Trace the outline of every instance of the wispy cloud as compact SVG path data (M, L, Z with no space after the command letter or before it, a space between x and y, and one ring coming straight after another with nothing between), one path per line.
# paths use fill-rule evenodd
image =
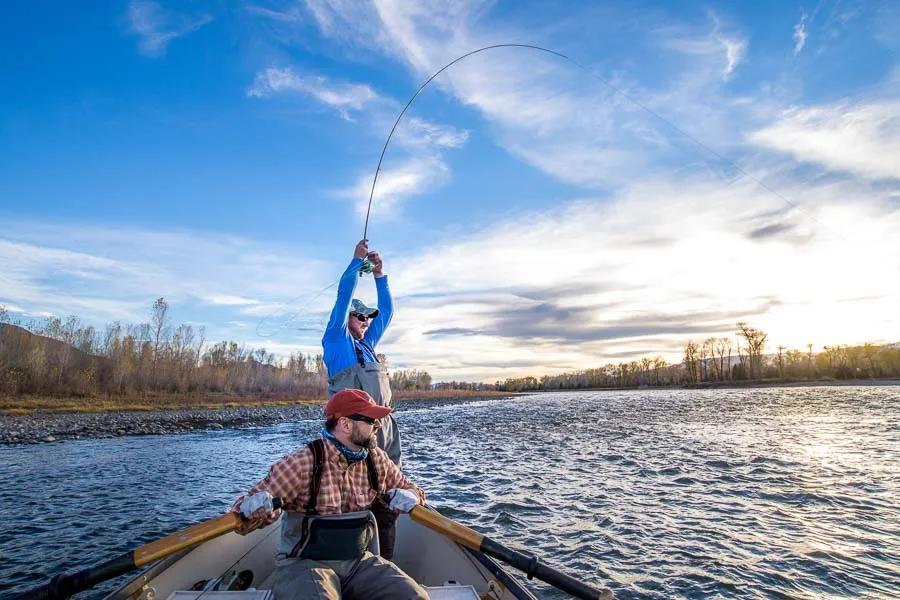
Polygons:
M876 102L844 102L835 104L789 109L775 122L752 133L749 138L753 143L789 154L801 161L816 163L832 170L849 172L866 178L900 179L900 100L884 100Z
M214 305L229 306L251 306L260 304L259 300L232 295L222 294L202 298L206 301Z
M171 41L195 31L213 20L212 16L206 14L190 16L164 9L159 3L149 0L134 0L129 4L126 14L129 31L138 36L139 40L138 46L141 53L149 57L159 57L165 54L168 46Z
M407 118L407 120L400 129L397 136L398 142L414 148L428 147L450 149L460 148L468 142L470 133L452 126L430 122L418 117Z
M653 24L633 41L637 45L670 47L691 60L678 62L670 53L665 58L672 67L664 82L672 87L650 91L631 80L626 72L599 73L599 79L556 57L528 49L497 49L462 60L432 83L479 113L490 123L495 142L515 156L565 182L601 189L624 184L648 170L685 160L684 140L657 117L640 108L634 100L690 124L696 135L733 133L736 103L722 100L714 112L707 107L720 99L716 88L736 71L746 51L746 40L716 20L704 31L670 28L649 18ZM481 20L485 9L466 4L377 2L370 5L322 5L313 2L322 33L342 42L352 37L354 45L367 44L372 49L398 58L408 65L417 78L426 77L451 60L475 48L490 45L499 39L539 41L545 34L539 30L518 31L511 25ZM607 85L607 81L629 94L630 101ZM765 103L755 103L751 110L761 111ZM379 27L372 28L372 19L379 21ZM367 14L362 24L360 10ZM696 157L698 147L689 150Z
M407 117L396 130L392 140L392 154L405 151L406 157L391 158L383 165L375 192L379 219L391 219L397 216L405 201L426 189L433 190L449 181L452 175L442 153L465 146L469 139L469 132L463 129L430 121L420 117ZM300 93L337 110L343 119L352 120L353 115L364 114L377 141L391 126L403 103L380 95L367 84L332 81L322 75L299 75L291 68L272 68L259 72L247 93L251 97L266 98L285 93ZM365 217L372 181L372 172L363 172L353 184L332 193L334 197L352 201L361 217Z
M243 7L249 13L281 23L296 23L302 21L302 14L298 6L295 3L285 10L279 10L253 4L248 4Z
M808 36L806 28L807 14L803 13L799 22L795 25L793 30L794 48L794 54L799 54L803 49L806 43L807 37Z
M298 93L306 95L327 106L336 109L344 119L349 119L351 110L358 111L379 98L378 94L368 85L349 82L334 82L321 75L299 75L293 69L270 67L257 74L252 85L246 92L249 97L266 98L285 93Z
M150 302L163 295L180 311L201 310L218 310L216 318L240 316L247 309L292 298L314 297L316 292L338 267L323 262L297 248L286 248L237 237L198 231L159 231L131 228L105 228L86 224L50 225L18 220L0 239L0 303L14 304L31 314L49 313L58 315L75 314L96 322L119 320L137 322L145 319ZM217 334L226 338L229 333L218 328Z
M424 365L446 379L477 371L485 376L534 374L533 364L542 364L541 373L594 366L628 354L659 352L674 360L686 339L731 334L737 320L748 320L772 333L774 341L798 347L808 342L823 344L822 318L836 325L826 336L850 340L881 339L887 331L899 331L900 317L888 316L900 285L877 274L900 269L900 243L891 231L900 225L900 215L890 205L887 193L849 183L808 188L809 214L785 212L782 202L746 180L725 188L707 184L643 183L621 193L612 203L587 200L544 213L534 213L463 238L437 242L429 253L403 259L392 267L392 287L400 297L398 314L384 350L399 365ZM869 317L842 301L849 297L867 297ZM844 231L853 244L822 227L821 223L848 223ZM865 256L876 249L889 262L864 266ZM849 273L851 280L834 280L834 272ZM759 226L781 215L782 223ZM860 199L854 206L844 203L848 196ZM498 365L497 355L509 360L507 366Z
M405 201L427 189L435 189L450 180L450 170L440 154L431 154L403 161L380 171L372 202L378 205L376 218L380 220L389 220L395 218ZM373 179L373 173L366 173L361 176L354 185L346 189L335 192L336 197L350 200L354 203L358 215L365 218Z
M746 40L738 34L726 31L719 18L714 15L710 15L713 25L712 31L705 33L701 33L683 28L667 25L659 28L655 31L660 43L670 49L709 61L715 64L722 78L727 78L733 73L744 57L747 45Z
M719 39L725 50L726 62L724 70L724 74L726 77L732 74L737 66L743 58L746 48L746 42L736 38L729 38L720 34Z

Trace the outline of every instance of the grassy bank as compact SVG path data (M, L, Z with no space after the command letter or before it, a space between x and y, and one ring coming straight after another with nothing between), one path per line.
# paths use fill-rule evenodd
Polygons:
M299 404L323 404L326 398L302 398L286 395L245 396L229 394L180 395L176 394L145 394L132 396L94 397L68 397L16 396L0 397L0 415L27 415L37 413L87 413L192 409L213 409L243 407L280 406ZM480 392L464 390L455 391L447 390L428 391L416 390L402 390L394 394L395 401L466 398L508 397L516 394L497 392Z

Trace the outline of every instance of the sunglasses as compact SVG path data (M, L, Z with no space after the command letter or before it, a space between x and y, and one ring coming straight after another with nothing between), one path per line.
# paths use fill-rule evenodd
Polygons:
M358 415L353 415L346 417L349 419L355 421L364 422L374 426L378 421L377 419L362 415Z
M366 315L362 315L355 313L351 313L351 317L352 316L358 320L365 322L365 321L369 320L370 317Z

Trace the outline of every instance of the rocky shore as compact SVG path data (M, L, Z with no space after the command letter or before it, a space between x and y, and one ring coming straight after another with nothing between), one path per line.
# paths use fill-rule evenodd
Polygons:
M0 445L46 443L76 439L112 437L130 435L150 435L179 434L195 431L266 426L292 421L322 418L322 405L299 404L295 405L206 409L193 409L133 412L79 413L41 413L24 416L0 416ZM397 403L395 409L399 411L443 404L457 404L484 400L480 398L409 400Z

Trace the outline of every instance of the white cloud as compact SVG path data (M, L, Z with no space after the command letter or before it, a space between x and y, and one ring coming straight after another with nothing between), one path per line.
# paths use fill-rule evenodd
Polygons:
M17 305L9 303L4 302L0 299L0 309L7 311L9 313L25 313L26 311L25 309Z
M349 110L359 110L379 98L377 94L369 85L343 82L332 82L328 78L318 75L301 76L296 73L290 68L279 68L271 67L257 74L253 84L247 91L249 97L265 98L287 92L302 93L330 107L337 109L344 118L349 118Z
M372 202L378 209L371 216L380 220L389 220L396 217L404 202L425 190L432 190L446 183L450 178L450 169L439 154L425 155L420 157L412 158L382 169L379 175ZM374 174L369 173L361 176L353 187L335 192L336 197L353 201L357 213L361 218L365 218Z
M391 280L399 308L384 348L395 365L427 368L438 378L489 378L583 368L639 352L660 352L675 360L687 338L729 333L740 318L770 331L773 342L792 346L900 337L897 308L898 284L880 273L897 271L900 251L892 231L899 225L886 192L857 179L804 190L799 211L743 176L724 188L709 176L711 156L636 105L562 61L531 50L500 50L472 56L443 73L433 84L483 115L498 144L514 155L564 181L606 190L614 184L613 200L588 199L557 210L526 215L466 236L438 243L426 254L391 259ZM650 17L640 24L649 37L634 43L666 48L663 79L641 86L639 70L598 68L596 72L640 102L722 153L729 147L741 169L781 191L794 186L793 163L783 160L772 170L771 154L749 155L760 146L791 152L803 160L835 164L849 162L856 169L897 173L894 126L880 119L897 108L882 108L850 124L835 116L787 113L769 126L782 107L773 93L734 98L725 88L747 56L748 40L711 15L712 27L678 27ZM339 41L384 52L406 63L417 81L464 53L500 40L547 40L540 27L518 32L511 21L480 20L483 10L464 3L406 3L384 0L370 4L310 2L306 2L323 34ZM386 171L379 209L400 203L426 187L430 177L447 178L446 165L438 159L431 163L402 162ZM881 163L837 156L837 148L824 150L818 140L791 145L781 135L839 137L852 130L850 155L881 151ZM346 196L367 200L372 175L366 173ZM704 173L690 173L684 165L699 162ZM740 131L755 130L749 149ZM888 263L866 260L875 253Z
M747 41L737 34L724 32L721 22L712 14L713 30L708 33L699 33L685 28L668 25L658 28L655 32L659 42L664 47L688 55L692 56L701 61L700 64L691 65L693 69L705 68L706 63L713 64L721 77L728 78L734 71L745 56Z
M214 305L233 306L242 306L255 305L260 304L258 300L232 295L223 294L219 295L213 295L202 299Z
M156 231L131 228L107 228L81 223L50 225L20 221L7 228L0 240L0 287L3 291L2 299L14 302L30 313L77 314L89 320L102 322L117 320L136 322L146 318L149 305L157 297L164 296L176 307L194 306L219 309L231 313L264 303L297 296L298 292L313 293L334 269L296 248L286 248L232 236L196 231Z
M806 29L806 25L807 17L806 13L803 13L799 22L795 25L793 30L794 48L794 54L799 54L805 46L808 35Z
M724 74L727 78L734 70L743 58L746 48L746 42L740 39L734 38L729 38L720 34L718 39L725 49L726 63L724 70Z
M296 23L302 21L302 16L298 6L293 6L288 10L281 11L257 5L249 4L244 7L246 11L252 14L270 19L277 22L284 23Z
M850 172L863 177L877 179L900 179L900 100L884 100L875 102L844 103L791 109L784 112L776 122L752 133L749 138L753 143L789 154L801 161L816 163L833 170Z
M734 138L734 112L761 111L766 103L748 102L743 105L721 98L718 88L738 68L746 50L746 42L740 35L727 31L714 19L714 29L703 33L684 29L652 27L651 38L637 41L679 50L688 60L679 62L670 55L666 58L678 66L671 71L671 88L648 92L629 80L627 71L610 73L597 68L602 81L557 57L533 49L511 48L489 50L462 60L436 78L432 85L457 98L462 104L478 111L488 123L497 143L512 154L564 181L598 189L620 186L662 164L671 164L706 153L695 146L685 152L685 141L665 123L606 85L608 80L633 99L678 122L690 123L693 135L703 138ZM408 63L417 79L427 77L454 58L500 39L539 41L545 35L539 30L517 31L512 23L481 20L486 9L466 3L406 3L383 0L366 5L312 3L322 33L345 43L362 44Z
M398 141L414 147L427 146L431 147L452 149L459 148L466 144L469 138L469 132L447 125L432 123L418 117L412 117L407 120L400 129Z
M159 3L148 0L134 0L129 4L126 16L130 32L139 37L139 49L142 54L151 57L158 57L164 55L170 42L175 39L193 32L212 21L212 17L208 15L188 16L173 12L164 10Z
M610 203L587 200L552 211L529 214L469 236L436 242L430 252L392 261L391 282L399 306L384 349L395 365L429 369L437 379L519 376L592 367L627 356L661 353L675 362L686 339L732 334L736 321L744 319L770 332L771 343L799 347L816 344L900 338L899 281L883 275L900 270L900 214L891 210L883 192L846 183L807 190L806 213L788 210L781 201L747 181L727 187L685 182L637 184ZM838 237L820 223L841 224L845 237Z

